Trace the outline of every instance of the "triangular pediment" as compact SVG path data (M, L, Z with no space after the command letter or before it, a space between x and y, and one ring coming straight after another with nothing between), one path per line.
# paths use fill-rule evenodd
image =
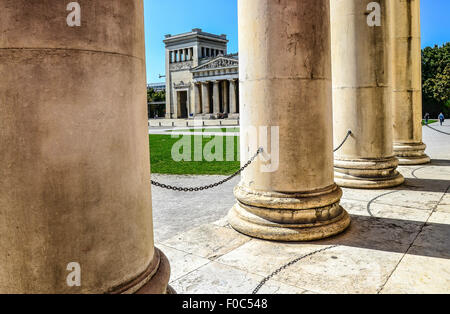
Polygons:
M220 56L216 58L191 70L193 72L206 70L215 69L226 68L231 67L235 67L239 65L239 61L237 60L238 59L221 56Z

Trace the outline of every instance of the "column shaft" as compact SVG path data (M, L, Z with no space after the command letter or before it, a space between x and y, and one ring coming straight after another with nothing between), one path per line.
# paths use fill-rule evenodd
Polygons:
M331 76L329 10L329 0L238 0L239 22L240 79L241 87L241 160L244 164L256 151L259 146L263 146L266 152L244 172L240 183L235 192L238 202L231 211L229 217L230 224L240 232L259 238L286 241L306 241L320 239L342 232L350 224L350 218L344 209L339 205L342 192L333 179L332 127L329 120L332 115L331 98ZM311 120L318 127L311 128Z
M394 138L394 152L399 159L401 165L417 165L429 163L430 159L425 153L426 146L422 140L422 84L421 61L420 8L420 0L410 0L406 1L398 0L393 0L390 2L391 18L391 45L392 51L391 55L392 77L392 95Z
M203 109L202 110L203 114L209 114L211 113L210 106L210 96L209 83L207 82L203 82L201 83L202 93L202 105Z
M82 27L69 27L66 22L66 1L54 0L39 1L17 0L0 0L0 19L9 27L3 28L0 43L0 72L2 76L0 87L1 162L0 192L0 293L30 293L34 294L73 293L133 293L145 286L141 292L165 293L170 275L167 260L154 246L152 215L145 79L144 21L142 0L133 1L125 5L120 1L82 1ZM68 286L67 279L75 268L80 267L80 286Z
M236 81L234 80L230 80L229 96L230 106L230 113L232 114L236 114L237 112L236 93Z
M229 81L225 80L223 81L222 82L222 95L223 113L227 114L228 112L229 114L229 104L228 99L229 95L228 88L228 82Z
M194 83L194 98L195 104L194 102L195 110L195 115L200 115L202 112L202 105L201 88L201 84L199 83Z
M219 87L220 82L218 81L214 81L213 84L213 114L219 114L220 112L220 90L219 92L220 85Z
M335 143L339 143L350 129L354 133L346 144L335 154L335 166L336 180L338 184L345 187L366 188L385 188L399 185L403 183L405 179L397 172L398 161L393 152L392 110L390 100L391 93L389 71L389 23L387 3L391 0L382 0L378 2L381 6L381 11L372 8L369 16L367 2L358 0L343 0L339 1L331 1L331 22L332 44L333 85L334 127ZM375 18L369 21L370 16L380 16L380 26L374 25Z

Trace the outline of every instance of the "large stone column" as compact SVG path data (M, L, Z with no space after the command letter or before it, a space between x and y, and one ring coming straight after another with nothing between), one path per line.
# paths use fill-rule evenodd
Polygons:
M336 181L340 186L356 188L384 188L396 186L404 183L404 178L397 172L398 161L393 152L392 111L390 99L391 91L389 73L389 27L387 14L391 14L385 4L390 0L381 0L370 4L380 4L380 8L369 7L368 1L354 0L331 1L331 22L332 44L334 123L335 144L340 142L349 129L354 133L346 144L335 154L335 165Z
M420 0L392 0L390 2L391 20L391 44L392 52L391 56L392 76L392 96L394 136L394 151L402 165L417 165L429 163L430 159L425 153L426 146L422 140L422 88L421 55L420 12Z
M52 0L34 1L22 0L0 0L1 31L0 42L0 72L2 76L0 84L0 165L0 293L166 293L169 276L168 260L155 248L153 235L146 98L143 1L81 1L81 26L69 27L66 22L68 1Z
M237 112L237 105L236 100L237 102L236 91L236 80L230 80L229 96L230 106L230 113L232 114L236 114Z
M220 92L219 90L220 86L220 82L218 81L214 81L213 84L213 113L215 114L219 114L220 112Z
M209 83L207 82L203 82L201 83L202 93L202 105L203 111L202 109L203 114L209 114L211 113L210 106L210 98Z
M242 162L246 163L250 156L254 154L258 146L265 146L265 153L243 173L241 183L234 189L238 202L229 214L229 223L238 231L257 238L286 241L304 241L315 240L338 234L348 227L350 219L347 213L340 205L342 190L334 183L332 125L329 120L332 114L329 8L329 0L238 0L241 97L241 142ZM255 142L266 134L270 134L268 141L270 148L263 141Z

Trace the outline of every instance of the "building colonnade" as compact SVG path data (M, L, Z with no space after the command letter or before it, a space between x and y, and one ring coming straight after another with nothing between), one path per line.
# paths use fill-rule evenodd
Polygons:
M172 63L184 62L188 61L192 61L194 57L194 48L192 47L190 48L186 48L174 50L169 51L169 62Z
M239 100L238 96L239 94L238 90L239 88L237 79L228 79L226 80L218 80L208 81L194 82L195 90L194 88L195 98L195 115L203 115L232 114L239 114Z
M50 11L35 0L1 0L0 8L1 19L9 26L1 35L9 40L0 41L0 70L4 74L0 88L2 107L0 141L3 145L0 163L6 166L0 180L0 248L5 254L0 255L0 293L167 293L170 273L169 261L154 245L146 105L143 0L135 1L126 6L117 5L119 1L88 1L83 4L83 21L98 21L77 29L66 26L64 2L50 0L56 9ZM350 217L340 203L343 191L338 185L362 188L377 188L402 184L403 178L398 174L396 154L423 159L421 134L418 130L420 101L418 49L418 0L381 0L368 12L369 1L353 0L332 1L328 0L239 0L240 87L235 80L196 82L195 87L198 114L241 113L241 159L244 163L261 145L265 150L242 174L241 183L235 188L236 204L230 211L229 222L234 229L253 237L280 241L305 241L321 239L341 233L350 225ZM333 156L333 138L340 140L350 127L353 134L340 152ZM68 270L82 267L82 284L68 285ZM192 60L192 49L170 52L173 62ZM391 2L410 3L413 7L397 5L396 14L409 16L406 20L393 18L387 4ZM404 124L393 122L393 113L409 116ZM417 151L408 156L399 146L416 146ZM393 23L414 23L413 31L402 26L392 27ZM41 32L24 32L24 22ZM391 69L399 61L407 70ZM397 37L394 58L391 39ZM21 88L23 81L29 82L29 89ZM67 75L68 69L80 75ZM29 81L38 72L39 79ZM139 34L128 39L127 34Z

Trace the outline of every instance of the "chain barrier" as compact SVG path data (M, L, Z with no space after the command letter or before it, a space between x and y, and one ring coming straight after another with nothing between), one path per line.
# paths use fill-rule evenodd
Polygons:
M242 173L245 169L249 167L254 161L264 150L263 148L259 148L257 152L245 165L232 175L223 180L216 183L205 186L199 187L191 187L187 188L174 186L163 184L153 180L151 180L151 184L157 187L164 189L182 192L197 192L212 189L217 187L231 180ZM352 131L348 131L348 132L344 140L334 151L335 152L339 150L347 141L352 134Z
M436 129L432 127L427 124L426 123L426 127L427 127L435 131L446 135L450 135L450 133L447 133L443 131Z
M256 287L252 294L256 295L267 282L275 276L282 272L284 270L290 267L304 259L312 256L329 250L338 247L336 244L335 246L331 246L308 254L295 259L287 264L281 267L268 276L262 280L260 284Z
M254 162L254 161L264 150L263 148L259 148L254 156L242 167L236 172L232 175L223 180L220 181L216 183L205 186L199 187L194 187L186 188L173 186L160 183L155 181L151 181L152 185L156 186L160 188L170 190L182 192L197 192L215 188L231 180L240 174Z
M344 140L333 152L336 152L342 148L343 146L347 141L352 134L353 134L351 130L349 130Z

